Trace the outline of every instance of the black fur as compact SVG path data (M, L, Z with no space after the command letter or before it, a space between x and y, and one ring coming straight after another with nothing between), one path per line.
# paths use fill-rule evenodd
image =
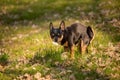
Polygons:
M65 27L65 22L63 21L61 21L60 26L59 28L54 28L52 23L50 23L50 35L53 40L54 41L59 43L65 47L68 47L71 51L71 48L75 45L79 44L80 46L81 47L88 46L90 43L94 35L92 28L89 26L87 27L79 23L75 23L67 27ZM60 38L62 40L58 42L57 40L59 40L56 38ZM65 45L63 45L67 42L69 44ZM58 35L59 34L61 35Z

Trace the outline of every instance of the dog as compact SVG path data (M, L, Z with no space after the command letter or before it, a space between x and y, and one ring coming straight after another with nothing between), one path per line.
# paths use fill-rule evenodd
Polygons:
M88 52L88 47L92 40L94 36L94 33L91 27L89 26L87 27L79 23L74 23L67 27L65 27L65 22L63 21L61 21L59 28L56 28L54 27L52 22L51 21L49 25L50 31L50 36L52 40L55 44L58 43L63 46L64 46L64 50L66 51L70 50L70 56L73 60L74 58L74 46L77 45L79 49L80 53L82 53L82 54L86 52Z

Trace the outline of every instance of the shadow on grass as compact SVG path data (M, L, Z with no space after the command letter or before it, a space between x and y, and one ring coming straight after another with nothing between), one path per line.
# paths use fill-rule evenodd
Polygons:
M39 53L41 52L36 52L35 56L28 62L31 62L29 63L33 65L36 64L40 64L45 66L51 70L46 74L53 74L55 75L54 78L61 79L65 79L69 80L71 77L69 76L74 75L73 77L77 78L75 79L77 80L93 80L97 79L104 80L109 80L110 78L110 77L101 72L102 73L98 73L96 70L92 69L87 69L89 68L79 63L79 59L71 60L69 58L64 60L61 59L61 54L62 50L58 51L49 50L47 51L45 52L49 52L45 54L47 55L44 55L44 56ZM78 68L78 65L82 65L80 66ZM77 55L79 56L78 53Z
M41 64L51 66L53 66L53 62L54 63L57 61L62 61L61 58L61 56L62 50L61 50L47 49L49 50L44 50L41 54L41 51L36 52L34 56L29 62L32 64L38 63ZM44 52L44 53L43 54L43 52Z
M75 75L77 80L93 80L97 79L102 80L111 80L109 79L111 78L106 75L96 72L96 70L84 71L77 71L79 70L75 71L77 73Z
M52 78L55 79L59 79L57 80L61 79L65 79L68 80L74 78L77 80L93 80L97 79L102 80L110 80L110 76L106 75L102 73L99 73L95 70L88 70L83 67L79 68L76 68L78 67L71 65L66 66L68 67L65 67L61 66L63 67L59 66L50 67L48 68L53 68L48 72L47 72L43 69L42 71L45 73L41 75L44 76L48 75L53 76L49 74L51 74L56 75ZM16 79L18 77L25 75L26 73L31 75L31 76L38 72L42 73L41 72L41 71L32 70L26 71L25 71L21 69L9 69L5 70L4 72L1 72L7 76L12 79ZM73 75L72 78L69 76ZM74 70L73 68L74 66ZM70 71L72 72L69 72ZM64 72L66 73L63 73Z
M27 64L23 64L24 66L26 65L26 67L20 68L10 68L4 69L6 70L1 73L4 74L7 76L8 76L13 79L18 77L21 76L22 76L26 73L31 75L31 76L37 73L38 72L40 72L42 75L43 76L49 75L52 76L53 79L57 79L70 80L71 76L76 78L76 80L93 80L97 79L102 80L109 80L110 78L111 77L105 74L103 73L105 72L99 72L95 69L94 68L90 68L90 66L85 66L87 65L87 61L83 59L82 58L82 62L80 58L82 57L78 54L76 55L76 59L74 60L70 60L69 58L64 60L61 59L61 55L63 51L62 49L54 50L56 49L46 49L42 51L40 51L40 50L36 52L34 56L33 55L33 59L32 57ZM33 65L34 67L36 69L33 69ZM29 68L27 69L25 71L25 68ZM47 70L48 69L50 70Z

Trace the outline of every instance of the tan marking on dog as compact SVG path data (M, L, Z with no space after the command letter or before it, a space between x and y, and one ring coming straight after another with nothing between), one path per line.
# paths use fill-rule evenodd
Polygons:
M64 48L64 51L67 52L69 51L68 46L68 41L67 41L63 44Z
M68 52L69 50L68 46L64 46L64 52Z
M86 51L87 47L87 45L83 45L83 46L81 49L83 55Z
M80 40L79 47L80 53L83 54L85 53L88 46L83 43L83 40Z
M59 39L58 37L58 42L61 42L63 38L63 34Z
M74 47L73 45L70 49L70 58L73 59L74 59Z
M67 41L62 45L65 46L67 47L68 45L68 41Z

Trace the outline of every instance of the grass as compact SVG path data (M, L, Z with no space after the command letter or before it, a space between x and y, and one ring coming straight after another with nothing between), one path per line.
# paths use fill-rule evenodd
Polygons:
M0 64L2 65L6 65L8 62L9 57L7 53L2 53L0 56Z
M120 3L118 0L112 1L114 0L97 0L99 1L83 0L70 1L64 0L61 1L57 0L32 0L34 1L26 0L22 0L18 1L14 0L1 0L0 3L0 80L27 79L36 79L35 75L38 73L42 75L36 75L41 79L45 79L68 80L74 78L77 80L97 80L95 79L104 80L119 80L120 76L119 65L120 67L120 49L119 51L120 44L120 40L119 19L120 15L119 14L119 9ZM93 41L89 47L89 54L80 55L76 48L75 55L75 60L69 60L69 53L64 53L62 45L57 46L53 45L49 35L49 22L52 21L55 26L59 26L60 20L65 20L67 26L74 22L78 21L85 25L90 25L94 30L95 36ZM1 64L7 62L7 64L3 65Z

